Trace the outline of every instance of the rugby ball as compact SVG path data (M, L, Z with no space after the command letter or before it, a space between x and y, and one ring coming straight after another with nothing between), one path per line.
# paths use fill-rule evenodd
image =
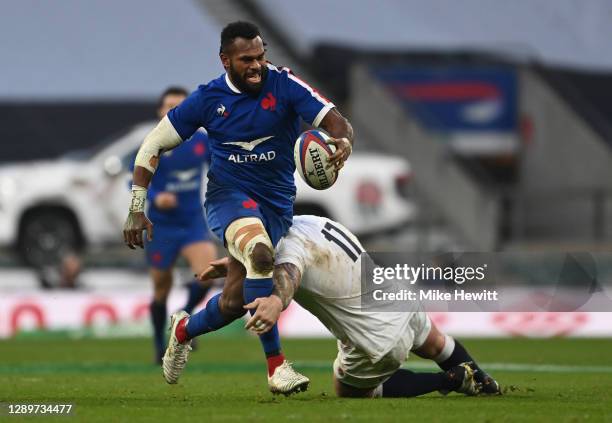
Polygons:
M335 150L335 146L326 144L330 137L322 131L318 130L309 130L302 133L296 141L294 148L294 159L297 170L301 178L311 187L318 190L323 190L327 189L333 185L337 178L337 173L334 168L327 168L329 158Z

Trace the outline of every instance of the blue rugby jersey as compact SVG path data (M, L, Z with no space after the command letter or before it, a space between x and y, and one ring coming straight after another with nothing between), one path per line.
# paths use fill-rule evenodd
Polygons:
M156 172L153 177L147 194L149 206L148 216L154 222L180 225L189 224L195 214L203 214L202 205L202 177L204 164L210 162L209 138L201 128L187 141L182 143L174 149L162 154ZM154 197L161 192L170 192L176 194L178 204L176 208L162 211L154 206Z
M225 74L207 84L202 85L177 107L168 113L169 120L182 138L187 140L199 127L204 127L210 136L211 166L208 174L209 182L216 185L238 188L259 203L264 203L279 213L286 213L291 211L295 197L293 147L299 133L300 117L317 128L325 114L335 106L286 69L268 64L268 72L259 96L253 96L239 91Z

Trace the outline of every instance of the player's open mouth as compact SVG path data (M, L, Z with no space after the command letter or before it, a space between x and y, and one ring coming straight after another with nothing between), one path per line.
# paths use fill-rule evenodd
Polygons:
M261 82L261 74L257 73L258 74L249 75L247 76L246 81L252 84L257 84Z

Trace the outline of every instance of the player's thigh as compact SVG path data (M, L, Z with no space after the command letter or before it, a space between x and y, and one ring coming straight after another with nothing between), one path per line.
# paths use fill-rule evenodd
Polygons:
M162 224L158 224L154 222L155 228L155 235L152 241L148 241L145 236L144 245L146 260L149 267L157 269L161 271L167 270L171 271L182 247L182 239L177 235L180 231L180 228Z
M206 211L206 220L212 232L227 246L230 242L225 236L228 226L233 222L242 218L254 218L262 219L260 208L248 195L238 190L224 187L222 188L209 186L206 195L205 207Z
M202 271L206 269L210 262L217 258L217 249L213 242L207 241L200 241L198 242L190 243L182 248L181 254L188 262L193 273L199 275Z
M206 211L206 220L211 230L224 244L229 246L231 240L226 237L228 227L234 222L242 218L256 218L261 221L265 229L267 235L274 247L283 235L285 235L292 223L292 215L290 210L280 214L270 208L256 202L246 194L238 190L226 187L220 188L209 188L206 195L205 207Z
M375 390L400 368L407 354L405 353L402 358L398 358L397 354L390 352L379 360L373 363L369 355L365 352L356 347L338 342L338 354L333 364L333 368L335 384L336 389L339 396L372 396Z
M180 237L180 254L187 259L194 274L199 274L206 269L210 262L216 258L216 247L212 241L210 232L203 214L199 211L188 219L189 224L183 225L177 235Z

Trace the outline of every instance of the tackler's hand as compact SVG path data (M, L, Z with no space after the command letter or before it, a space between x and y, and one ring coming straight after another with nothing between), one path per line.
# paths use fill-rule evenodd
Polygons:
M257 298L252 302L244 306L245 309L252 310L256 310L245 326L245 328L250 330L259 335L263 334L271 330L274 325L278 320L283 308L282 300L277 295L272 295L268 297Z
M208 267L199 275L194 275L201 281L206 281L218 278L225 277L227 274L229 262L229 257L224 257L210 262Z

